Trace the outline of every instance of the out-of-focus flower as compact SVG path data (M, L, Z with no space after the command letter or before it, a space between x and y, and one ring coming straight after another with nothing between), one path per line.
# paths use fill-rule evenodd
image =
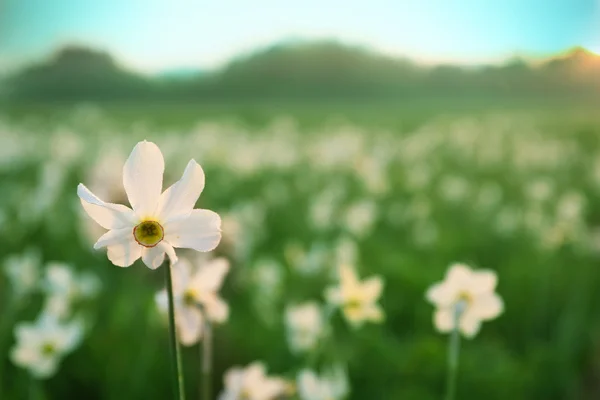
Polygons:
M310 370L302 370L297 377L297 383L299 396L301 400L339 400L345 398L349 392L348 380L344 369L339 366L337 366L319 376L314 372Z
M330 304L341 307L344 315L346 319L352 326L357 327L368 321L377 323L382 321L384 317L384 313L377 301L381 295L383 287L383 279L379 276L373 276L361 282L353 268L347 265L341 265L339 268L339 286L331 287L327 288L325 294L326 298Z
M137 144L127 160L123 169L123 185L133 209L120 205L107 203L99 199L82 184L78 186L78 195L85 210L91 218L108 231L94 245L95 249L107 247L107 255L113 264L123 267L129 266L141 257L143 261L149 268L156 269L163 263L166 253L174 265L177 259L174 248L189 248L199 251L211 251L217 246L221 238L221 219L214 211L193 208L204 187L205 178L202 168L194 160L190 160L181 179L161 194L164 168L164 160L160 149L152 142L143 141Z
M346 210L345 219L344 217L345 228L351 233L358 237L364 237L370 233L377 215L377 209L375 203L369 200L363 200L352 205Z
M309 302L300 305L292 306L288 306L285 313L285 319L287 331L287 337L290 348L293 352L298 353L313 349L318 341L323 329L323 315L321 309L317 303L313 302Z
M22 254L9 256L4 263L4 271L8 278L11 287L16 297L21 297L29 293L36 288L36 286L40 277L40 255L38 251L33 249L28 249Z
M219 297L218 292L222 285L223 280L229 269L229 261L220 257L194 267L186 258L180 258L178 262L172 266L173 290L174 294L175 316L179 341L186 346L190 346L198 342L202 336L204 322L206 318L215 323L222 323L227 320L229 312L228 305ZM156 294L156 301L161 311L168 312L168 297L165 289Z
M101 288L101 284L98 278L92 274L86 272L77 274L72 269L69 265L58 262L49 262L46 267L44 280L42 283L42 287L47 296L45 304L45 311L59 318L65 318L69 316L73 304L81 300L93 298Z
M435 284L429 288L426 294L427 299L436 306L437 310L434 315L434 323L439 332L449 332L456 328L460 330L464 336L471 338L478 333L482 321L495 319L503 310L503 301L495 292L497 277L494 271L488 270L475 271L463 264L452 264L449 268L444 281Z
M282 292L283 270L282 265L276 261L271 259L259 259L253 267L252 274L250 278L253 285L252 305L256 310L259 317L265 324L272 325L280 319L279 303Z
M55 373L62 358L76 348L82 340L83 328L79 322L62 323L53 316L46 314L42 314L35 323L20 323L15 328L16 344L11 351L10 358L14 364L29 371L34 377L41 379L50 377Z
M266 376L265 365L260 362L254 362L245 368L233 367L226 372L224 380L225 387L219 396L218 400L274 400L288 392L290 387L289 383L280 378Z

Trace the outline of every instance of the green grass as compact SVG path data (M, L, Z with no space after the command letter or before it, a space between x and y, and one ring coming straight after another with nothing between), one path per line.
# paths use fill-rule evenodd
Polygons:
M338 314L333 321L336 337L317 361L339 360L347 364L352 388L351 399L441 399L444 391L447 336L436 333L431 321L433 309L423 298L427 287L442 279L448 265L458 260L498 272L498 291L505 301L505 314L484 326L476 339L464 341L458 378L458 399L595 399L599 396L600 308L597 228L600 221L600 120L592 105L565 104L549 101L545 104L489 103L320 104L158 105L109 104L99 110L53 106L5 107L3 135L25 144L14 161L0 163L2 222L0 226L0 259L30 247L40 248L44 261L59 260L98 275L104 284L101 296L83 309L91 325L83 345L64 360L58 374L41 385L48 398L130 399L169 398L171 392L166 324L157 311L152 297L163 285L163 271L150 271L139 262L127 270L110 265L103 251L94 252L84 230L75 189L78 182L91 183L90 173L109 142L126 156L139 139L155 140L166 154L166 185L178 178L187 160L193 157L205 168L207 182L198 206L238 216L247 230L231 244L224 241L215 253L232 259L232 272L226 279L223 295L232 310L228 323L216 328L214 388L221 388L223 372L233 365L245 365L256 359L266 361L270 372L292 378L305 362L287 349L282 313L286 303L308 300L320 301L336 265L332 254L339 238L352 237L359 251L357 266L361 276L381 274L386 283L381 303L386 312L386 323L352 331ZM27 391L28 375L11 364L6 352L12 344L12 331L4 330L0 339L2 399L21 399ZM49 163L61 166L64 176L56 189L56 196L38 217L30 217L32 206L50 194L34 195L42 179L42 167ZM327 253L314 275L302 274L288 258L290 242L308 250L318 244ZM355 233L344 223L349 206L363 200L375 202L377 212L370 228ZM331 220L322 228L315 227L310 216L316 201L340 186L342 192L334 201ZM278 262L280 279L271 297L265 295L265 283L256 280L257 270L265 258ZM184 349L188 395L193 398L199 378L198 348ZM39 312L43 298L38 293L7 323L33 319ZM8 281L0 274L0 315L10 315ZM65 131L82 141L71 160L61 152L71 139L56 144ZM553 189L546 199L534 200L530 194L535 181L547 180ZM373 189L377 173L365 176L371 163L382 171L387 191ZM315 149L342 154L335 165L326 164L324 154L315 155ZM274 163L286 151L299 158L287 165ZM291 116L296 125L270 123L278 116ZM245 157L262 165L258 169L243 170ZM251 212L240 211L245 204Z

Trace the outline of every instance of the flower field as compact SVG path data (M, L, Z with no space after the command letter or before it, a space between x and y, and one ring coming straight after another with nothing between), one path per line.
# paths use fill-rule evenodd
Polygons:
M130 205L131 193L123 186L124 168L136 144L145 140L155 143L164 158L163 190L180 179L191 158L200 165L206 180L195 208L211 210L220 216L221 239L215 249L175 245L179 262L172 264L177 337L181 344L186 398L237 400L444 399L453 351L448 345L457 341L456 399L596 399L600 397L600 125L598 113L567 110L426 113L373 115L335 114L319 117L303 112L276 112L257 119L251 113L193 114L126 113L94 106L80 106L54 114L0 113L0 399L163 399L174 398L163 259L141 258L128 267L117 267L113 257L94 243L110 228L98 225L83 209L77 190L81 182L103 202ZM157 223L133 235L141 246L161 242L162 225ZM210 370L206 371L206 340L210 340Z

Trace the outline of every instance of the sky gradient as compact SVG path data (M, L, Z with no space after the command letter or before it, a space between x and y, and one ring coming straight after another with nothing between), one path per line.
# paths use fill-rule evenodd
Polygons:
M578 44L600 53L600 0L414 0L410 1L396 0L306 0L296 3L279 0L170 0L0 0L0 68L11 68L46 56L64 44L81 44L107 50L126 66L148 73L183 67L215 68L238 54L288 38L335 38L349 43L365 45L390 54L407 56L426 63L449 62L464 64L494 62L516 55L546 55L562 51Z

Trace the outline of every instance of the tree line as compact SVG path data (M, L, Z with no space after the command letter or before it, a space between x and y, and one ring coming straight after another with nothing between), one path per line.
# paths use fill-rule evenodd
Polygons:
M407 59L389 57L363 48L344 45L334 42L305 42L292 44L279 44L233 60L220 70L180 78L148 77L123 68L108 53L80 47L68 47L58 50L50 59L24 68L5 79L1 93L10 100L56 101L109 100L220 100L243 99L327 99L346 98L369 99L399 99L420 96L444 96L455 97L488 96L525 97L569 96L596 97L600 94L600 57L582 48L576 48L562 55L532 63L516 57L503 64L472 67L445 65L426 67Z

